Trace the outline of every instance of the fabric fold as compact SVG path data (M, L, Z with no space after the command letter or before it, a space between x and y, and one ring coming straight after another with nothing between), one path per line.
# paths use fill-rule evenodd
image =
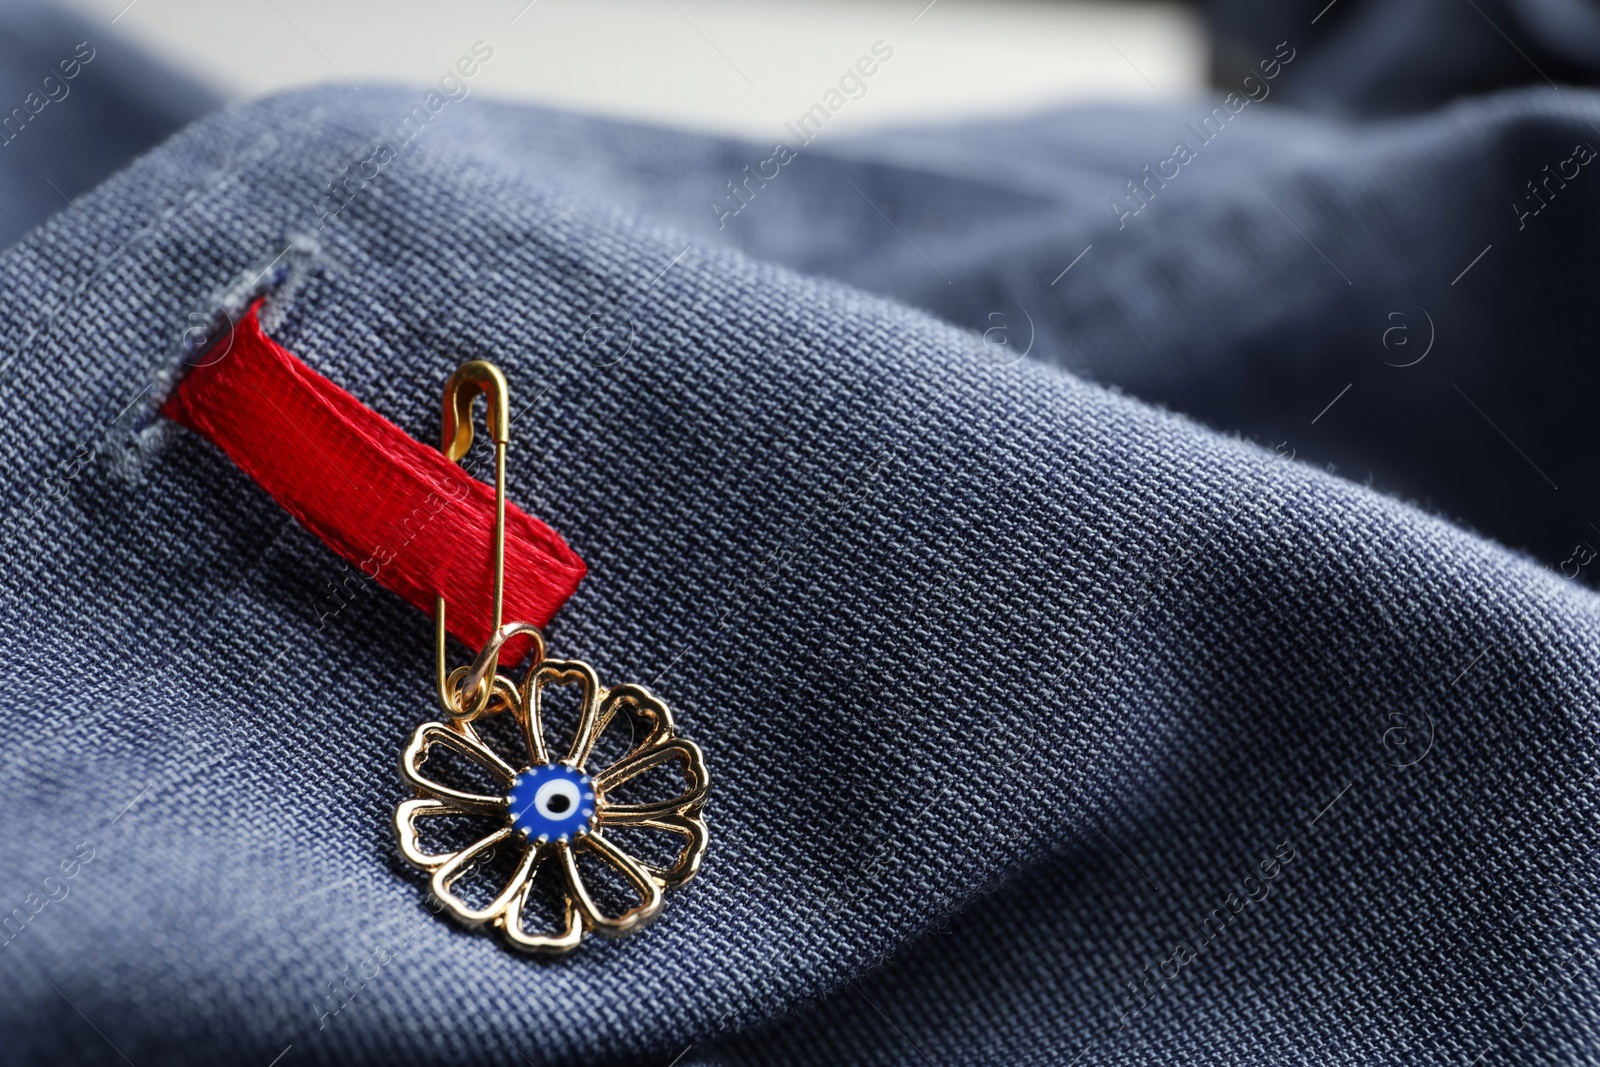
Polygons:
M445 113L328 217L321 194L415 102L406 90L317 90L241 107L198 123L0 255L1 388L62 438L0 438L8 528L0 618L12 738L0 767L11 801L0 885L25 916L0 953L11 975L0 1031L19 1058L64 1061L102 1053L85 1017L134 1062L292 1054L312 1062L627 1062L691 1052L733 1062L1219 1062L1583 1058L1600 1019L1590 985L1564 982L1565 1008L1530 1015L1524 992L1596 945L1593 764L1600 615L1587 587L1445 521L1303 461L1311 420L1263 448L1029 358L999 358L980 332L817 274L855 272L839 227L775 211L759 257L673 227L672 187L654 173L715 174L739 145L659 134L666 158L622 127L469 100ZM428 622L386 593L327 600L341 564L202 440L138 420L193 349L192 321L263 297L273 336L416 438L431 436L440 382L462 358L494 358L531 406L514 423L510 492L579 548L590 574L549 630L550 651L647 684L702 749L715 782L703 869L648 930L545 967L437 921L392 842L396 755L432 698ZM1157 269L1093 340L1100 366L1138 359L1154 331L1188 336L1218 363L1251 367L1262 322L1309 346L1359 299L1388 308L1364 274L1347 286L1275 215L1247 187L1187 233L1230 249L1207 311ZM929 151L924 182L908 158L836 162L891 219L961 188ZM1002 233L1059 232L1052 274L1092 241L1044 195L1013 207ZM1585 121L1590 106L1514 97L1483 105L1505 132ZM1288 214L1329 187L1299 156L1248 176ZM1147 144L1097 126L1080 190L1148 156ZM796 184L820 220L861 221L857 192ZM966 302L991 304L958 245L929 244ZM1429 194L1397 163L1363 185L1426 212ZM1105 261L1131 287L1165 232L1155 227ZM62 897L35 888L81 840L95 851ZM1324 248L1344 266L1387 247L1351 222L1351 245ZM1205 376L1171 340L1139 367ZM1476 475L1515 496L1537 480L1497 461ZM1128 125L1161 130L1182 111L1150 109ZM91 663L66 713L61 686ZM82 439L95 459L61 474ZM1267 376L1298 367L1292 345Z

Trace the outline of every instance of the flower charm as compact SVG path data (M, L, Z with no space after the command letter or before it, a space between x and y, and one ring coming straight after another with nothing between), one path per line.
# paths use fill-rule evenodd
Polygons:
M526 762L517 766L502 759L467 721L425 723L416 730L401 759L401 775L418 795L400 804L394 817L401 851L407 860L431 874L431 894L458 920L470 927L493 926L518 950L559 955L577 947L586 931L617 937L639 928L662 910L664 889L685 883L697 873L707 845L707 831L700 814L710 785L702 754L695 743L676 737L670 710L643 687L627 684L603 690L592 668L583 662L544 660L531 668L519 689L497 678L496 690L511 710L527 750ZM540 713L541 695L548 686L580 685L583 698L570 750L558 761L548 752ZM487 816L502 825L456 852L426 852L419 840L418 820L438 816ZM452 889L456 882L503 847L512 849L517 863L508 883L483 907L474 907ZM422 765L436 746L454 751L488 774L502 789L497 795L446 785L422 772ZM564 928L529 932L522 919L538 873L548 864L564 897ZM684 839L674 862L662 867L635 858L606 836L609 828L665 831ZM595 897L579 868L580 857L606 865L637 898L637 905L612 915ZM660 766L680 765L684 791L669 800L623 803L618 791ZM644 728L644 737L611 766L592 774L586 767L602 735L621 716Z

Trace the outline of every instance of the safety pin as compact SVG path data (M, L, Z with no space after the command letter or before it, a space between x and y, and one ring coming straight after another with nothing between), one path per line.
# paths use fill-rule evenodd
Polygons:
M436 597L437 688L447 721L426 721L416 728L400 759L400 776L415 794L395 808L394 823L402 856L430 875L430 896L440 909L470 928L495 927L518 950L546 954L569 953L591 932L615 937L638 929L661 911L666 891L695 877L707 847L708 831L701 813L711 783L702 752L695 743L678 735L669 707L641 685L605 687L593 667L577 659L546 660L542 635L531 622L503 622L508 390L501 372L485 361L463 363L449 378L444 391L442 451L451 463L461 462L473 443L472 409L478 392L487 395L487 427L496 444L493 627L471 665L447 672L446 602L442 591ZM439 854L419 840L419 818L462 814L489 816L500 821L499 829L457 851ZM499 796L460 791L422 770L431 749L441 745L485 769L499 785ZM546 735L539 704L545 687L581 684L584 694L572 740L564 752ZM509 849L517 870L487 907L451 889L487 857L490 846ZM523 915L536 871L564 882L560 924L525 927ZM683 840L670 861L658 850L638 859L609 835L611 826L662 830ZM668 799L645 802L628 784L669 763L680 766L684 787ZM504 736L492 744L469 724L475 717L510 710L521 740L508 762L499 752ZM525 635L533 639L534 664L518 686L497 670L506 640ZM590 860L609 869L605 885L622 878L640 902L630 907L598 902L588 887ZM597 739L618 717L646 731L643 741L631 735L624 755L614 760L596 758Z
M436 594L436 656L438 697L446 712L459 721L469 721L484 712L494 694L496 674L500 647L513 632L538 631L525 623L503 628L506 484L506 452L509 439L509 386L500 369L485 360L474 360L461 364L445 383L442 408L442 453L452 462L459 462L467 455L474 440L472 407L479 392L486 397L486 426L495 445L495 519L493 533L493 618L490 638L471 667L446 672L446 602L442 593ZM453 691L454 675L466 672L461 688ZM476 697L468 708L468 694L476 692Z

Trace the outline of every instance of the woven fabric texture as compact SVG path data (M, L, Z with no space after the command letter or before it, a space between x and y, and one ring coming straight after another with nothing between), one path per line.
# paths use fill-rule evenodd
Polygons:
M729 220L707 206L772 149L470 100L452 103L407 140L395 128L422 94L369 88L296 93L202 119L0 255L0 387L23 426L0 438L6 824L0 843L6 929L0 1038L19 1063L165 1063L669 1063L1341 1064L1594 1062L1599 1021L1595 785L1600 609L1576 554L1592 493L1592 204L1579 177L1523 229L1503 203L1600 124L1600 101L1579 92L1513 94L1373 132L1244 110L1131 219L1107 205L1210 106L1070 112L1012 124L805 146ZM590 571L549 632L550 649L659 692L711 762L711 843L703 872L645 933L553 963L527 960L427 913L422 880L395 853L396 754L432 710L429 620L352 573L204 440L155 415L186 360L259 296L269 335L421 441L436 439L440 385L460 359L493 358L513 383L511 497L562 533ZM1423 345L1425 308L1439 338L1411 368L1383 332L1403 321Z

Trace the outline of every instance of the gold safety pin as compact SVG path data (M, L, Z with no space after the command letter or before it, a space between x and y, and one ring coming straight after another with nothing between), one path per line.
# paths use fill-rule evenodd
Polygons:
M446 602L441 592L436 599L437 696L447 713L457 720L472 720L487 708L496 686L484 680L496 678L499 649L508 635L502 634L504 583L506 485L506 451L509 438L509 387L500 369L485 360L474 360L461 364L447 381L443 394L441 451L452 462L460 462L468 453L473 441L472 408L477 395L482 392L487 399L486 426L495 445L495 519L493 533L494 580L491 638L470 668L457 669L466 673L471 686L452 694L452 679L446 667ZM465 706L468 693L478 692L470 708Z

